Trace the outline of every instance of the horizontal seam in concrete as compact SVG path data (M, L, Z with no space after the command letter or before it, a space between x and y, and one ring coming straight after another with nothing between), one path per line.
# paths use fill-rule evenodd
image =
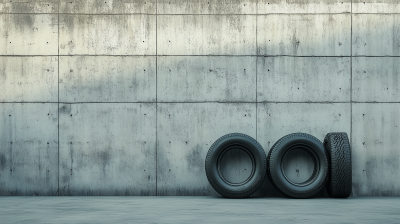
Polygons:
M278 15L336 15L351 14L351 12L344 12L340 13L270 13L252 14L158 14L156 15L167 16L184 16L188 15L193 16L197 15L202 16L202 15L217 16L259 16Z
M125 13L109 14L111 13L105 14L97 13L97 14L79 13L0 13L0 15L8 15L12 14L13 15L24 14L41 15L52 15L50 14L59 15L109 15L107 16L112 15L154 15L154 16L158 14L146 13Z
M271 13L249 14L167 14L145 13L107 13L106 14L98 13L93 14L87 13L14 13L2 12L4 13L0 13L0 15L15 15L22 14L43 15L52 15L50 14L59 15L57 14L64 15L97 15L101 16L103 15L107 16L118 15L148 15L157 16L155 15L164 16L197 16L195 15L201 16L205 15L212 16L258 16L279 15L344 15L351 14L351 12L331 13ZM400 15L400 13L370 13L367 12L363 13L352 13L356 15L362 14L360 15L369 15L373 14L380 15Z
M156 56L163 57L187 57L194 56L198 57L202 56L207 57L211 56L220 57L300 57L298 58L305 57L324 57L335 58L366 57L386 57L390 58L391 57L395 58L400 57L400 56L366 56L362 55L352 56L322 56L314 55L308 56L286 55L92 55L86 54L64 55L59 55L55 54L57 55L0 55L0 57L58 57L56 56L65 57L84 56L93 57L97 57L101 56L106 57L158 57Z
M287 101L258 101L260 102L244 101L192 101L194 102L188 101L180 101L176 102L170 101L162 102L148 101L126 102L64 102L60 101L59 103L61 104L94 104L98 103L103 104L138 104L142 103L151 104L157 104L155 103L164 104L175 103L184 104L189 103L187 104L194 103L235 103L233 104L242 103L285 103L312 104L325 104L348 103L371 103L384 104L382 103L391 104L399 104L400 102L400 101L388 102L366 101L351 101L353 102L345 101L303 101L299 102ZM34 101L28 102L26 101L22 102L16 101L14 102L0 102L0 104L11 104L15 103L24 104L31 104L35 103L48 104L59 104L57 103L59 102L38 102Z

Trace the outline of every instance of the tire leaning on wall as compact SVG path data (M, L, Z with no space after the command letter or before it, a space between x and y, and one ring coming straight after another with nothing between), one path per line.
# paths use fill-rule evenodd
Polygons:
M205 169L206 175L210 184L214 189L216 191L223 196L229 198L244 198L249 196L255 192L263 183L266 173L266 155L261 145L253 138L247 135L239 133L231 133L221 137L212 144L207 154L205 162ZM252 164L252 168L250 176L244 181L240 183L232 183L225 179L220 170L221 160L225 153L233 149L243 150L250 157Z
M327 187L327 192L330 197L339 198L346 198L350 196L352 187L352 175L351 152L350 145L347 133L341 132L333 132L327 134L324 140L324 146L328 152L329 164L329 169Z
M304 133L292 133L281 138L275 143L269 152L267 159L267 168L268 176L272 184L278 191L287 196L294 198L308 198L318 193L326 184L328 171L328 161L325 149L321 141L311 135ZM284 157L292 150L302 150L312 158L314 164L313 165L314 169L311 175L306 181L299 183L295 183L288 178L284 171Z

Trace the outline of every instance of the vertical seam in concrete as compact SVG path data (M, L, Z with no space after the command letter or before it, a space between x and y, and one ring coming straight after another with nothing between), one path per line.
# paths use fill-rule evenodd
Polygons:
M58 184L57 189L57 196L61 195L60 194L59 182L60 178L59 169L60 165L59 162L60 160L59 155L60 147L59 128L59 119L60 121L59 112L60 101L59 92L59 80L60 66L60 62L59 43L59 33L60 20L59 22L60 16L59 18L60 12L60 1L58 1L58 38L57 42L58 54L58 77L57 81L58 89L58 101L57 105L58 113L58 124L57 128L58 132L58 149L57 154L58 152L58 158L57 167L58 171L57 184Z
M156 182L155 191L155 195L158 196L158 187L157 183L158 179L158 139L158 94L157 96L158 88L158 53L157 49L158 43L158 38L157 34L158 26L158 0L156 0L156 28L155 26L156 32L156 112L156 151L155 155L156 159L156 165L155 163L156 169L156 178L155 176Z
M353 35L352 26L353 25L352 22L353 13L352 9L353 3L352 1L354 0L351 0L351 33L350 46L351 50L350 61L350 147L352 147L353 143L352 145L353 140L352 135L352 120L353 122L352 114L352 104L353 106L352 97L353 92L352 89L352 56L353 58L352 49L352 33ZM351 192L352 196L354 196L354 192Z
M256 84L255 88L256 100L256 134L255 138L258 142L258 137L257 139L258 133L258 98L258 92L257 94L258 88L258 37L257 39L258 33L258 6L259 0L256 3L256 50Z

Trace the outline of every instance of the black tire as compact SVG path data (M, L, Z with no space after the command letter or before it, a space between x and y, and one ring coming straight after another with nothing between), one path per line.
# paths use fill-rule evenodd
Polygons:
M327 187L327 191L329 196L335 198L346 198L351 195L352 187L352 175L351 152L350 145L347 133L341 132L335 133L328 133L324 140L324 146L328 152L329 164L330 165L329 169Z
M266 173L266 155L261 145L253 138L247 135L239 133L231 133L221 137L212 144L207 154L205 162L205 171L209 182L216 192L227 198L244 198L249 196L257 190L263 183ZM239 149L244 151L251 158L252 168L250 175L246 180L240 183L231 183L224 178L220 171L220 161L224 154L231 149Z
M322 143L322 142L313 136L305 133L292 133L281 138L275 143L269 152L267 159L267 170L268 176L272 184L278 191L287 196L294 198L308 198L313 196L319 192L326 184L328 171L328 162L326 152ZM283 168L283 160L286 154L294 149L302 150L312 157L314 167L313 172L307 180L301 183L295 183L288 179Z

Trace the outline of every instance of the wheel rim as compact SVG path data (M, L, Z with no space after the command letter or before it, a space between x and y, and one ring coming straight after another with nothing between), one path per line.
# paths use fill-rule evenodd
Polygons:
M248 148L242 145L238 144L231 144L222 149L220 154L218 155L217 164L217 168L219 177L227 184L233 186L240 186L245 184L251 180L253 178L255 171L256 166L255 165L255 159L253 155ZM244 181L237 183L232 182L228 180L224 176L222 166L223 166L223 162L224 156L232 150L239 150L247 155L251 162L251 170L249 175Z
M305 186L312 184L317 178L319 174L320 170L320 162L318 157L312 148L306 145L302 144L294 144L286 149L281 159L281 171L285 179L290 183L296 186L302 187ZM287 164L291 162L292 161L286 161L288 156L292 156L289 154L294 154L292 153L296 151L301 152L303 157L307 154L309 158L305 160L311 160L313 164L313 169L311 175L305 181L297 182L293 180L293 178L288 177L294 175L288 175L288 172L286 172L287 167L288 167L292 166ZM297 173L300 170L296 170Z

